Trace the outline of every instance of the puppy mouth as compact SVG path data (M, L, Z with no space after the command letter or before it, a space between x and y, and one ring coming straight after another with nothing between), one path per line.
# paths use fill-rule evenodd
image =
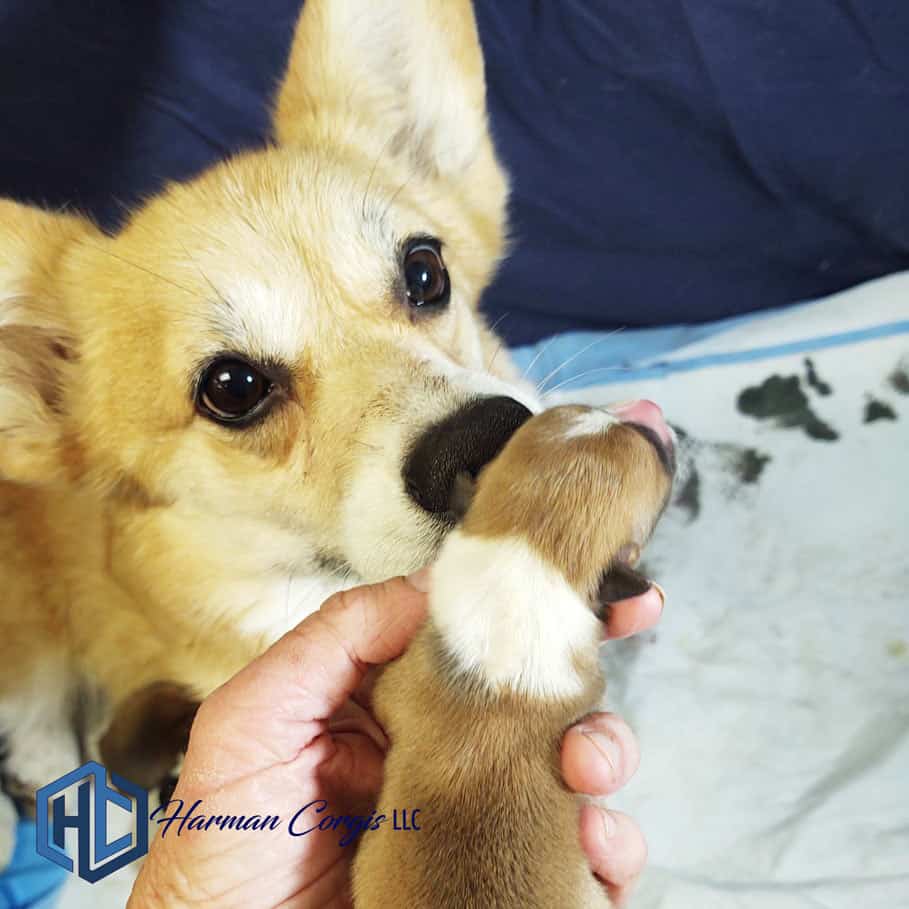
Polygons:
M674 476L677 464L674 446L667 442L651 427L640 423L629 422L624 424L637 432L652 445L663 467L670 477Z
M659 406L648 400L637 400L608 408L609 412L623 423L636 431L646 439L654 448L662 465L670 477L674 475L676 467L675 448L675 434L666 421Z

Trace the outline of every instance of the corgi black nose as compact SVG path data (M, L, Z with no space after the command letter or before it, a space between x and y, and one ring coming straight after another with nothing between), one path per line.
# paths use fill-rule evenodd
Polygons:
M463 510L458 503L465 480L470 486L484 466L496 457L517 429L532 415L529 409L514 399L502 396L483 398L472 402L432 427L419 438L405 461L403 476L408 495L423 509L454 522Z

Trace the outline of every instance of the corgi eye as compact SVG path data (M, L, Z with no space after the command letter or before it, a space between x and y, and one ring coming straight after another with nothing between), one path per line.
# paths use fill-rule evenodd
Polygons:
M403 268L405 288L408 301L411 307L433 309L444 306L449 302L451 288L447 270L442 259L438 241L424 238L412 241L407 248L404 259Z
M202 375L197 394L197 407L204 415L218 422L226 424L244 423L254 416L268 399L274 389L273 383L256 368L238 358L222 358L211 363Z

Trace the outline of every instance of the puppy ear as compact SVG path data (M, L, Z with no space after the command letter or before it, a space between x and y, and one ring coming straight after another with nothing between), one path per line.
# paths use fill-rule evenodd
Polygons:
M80 235L95 228L75 217L46 212L0 199L0 479L27 484L52 482L63 475L63 394L65 378L76 356L74 339L62 311L56 285L60 262L71 243Z
M306 0L295 34L288 68L278 95L273 128L279 143L290 144L343 138L347 144L369 149L378 140L384 154L409 156L412 166L431 173L457 177L475 169L492 169L504 188L504 179L496 165L487 129L483 59L470 0ZM332 134L337 123L348 133L342 137Z
M612 603L643 594L650 588L651 583L647 578L625 563L617 562L606 571L600 583L596 597L599 610L604 613Z

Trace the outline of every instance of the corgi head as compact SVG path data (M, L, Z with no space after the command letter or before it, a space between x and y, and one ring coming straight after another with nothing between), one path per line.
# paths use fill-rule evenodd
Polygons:
M479 298L504 250L507 185L487 131L483 66L470 0L307 0L297 28L288 69L274 104L274 144L223 162L189 183L172 186L133 215L119 234L107 237L84 219L0 201L0 481L38 485L69 484L102 495L119 539L141 529L142 547L123 545L115 559L155 584L178 545L201 574L273 571L282 576L336 570L371 580L416 568L430 559L457 512L457 477L476 474L538 405L534 390L517 378L477 310ZM455 423L462 430L448 435L438 429Z
M611 602L645 591L650 582L635 573L634 566L669 498L674 470L674 439L657 406L641 400L612 411L576 405L556 407L531 418L516 431L499 456L481 471L462 525L447 540L432 573L431 614L443 651L457 674L482 683L481 690L511 691L537 698L562 700L577 697L599 678L595 647L602 638L601 622Z

